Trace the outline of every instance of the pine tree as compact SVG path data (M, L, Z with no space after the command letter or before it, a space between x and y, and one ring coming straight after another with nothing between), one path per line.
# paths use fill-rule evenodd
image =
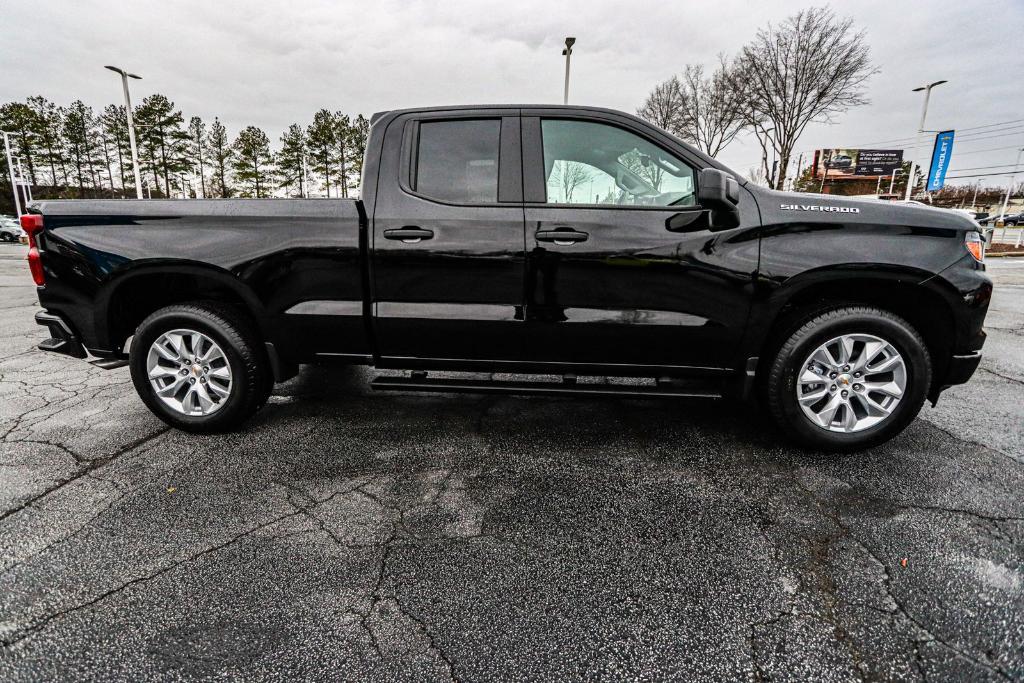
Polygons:
M106 106L99 118L100 125L104 135L112 144L116 157L122 191L126 190L126 181L132 173L132 162L127 123L126 107L111 104Z
M351 128L351 121L349 116L338 111L334 116L335 128L335 149L338 171L338 183L340 187L340 197L347 197L350 171L348 164L348 157Z
M305 197L305 189L303 167L306 154L306 140L305 133L301 125L293 123L281 137L282 147L277 157L277 165L280 176L280 187L297 187L299 197Z
M267 197L274 178L274 160L270 150L269 140L265 132L254 126L248 126L239 135L233 144L236 156L233 163L236 178L245 186L242 196Z
M192 166L189 156L189 133L183 129L184 119L182 113L174 108L174 103L161 94L154 94L145 98L135 114L136 132L149 152L154 178L159 185L159 177L163 176L165 196L171 196L171 179L186 171L190 171Z
M326 109L322 109L314 115L313 122L307 129L307 143L311 159L311 170L324 178L326 194L330 196L332 170L334 166L337 128L333 115Z
M207 197L207 191L205 175L205 158L206 152L204 139L206 135L206 126L200 117L195 116L190 119L188 130L190 137L190 145L191 157L195 165L199 170L201 192L203 197Z
M40 96L35 96L27 98L27 105L33 112L32 131L44 156L44 162L49 166L53 186L58 186L58 168L60 171L60 178L64 185L68 184L66 160L61 135L62 119L60 109L52 102Z
M211 181L211 194L226 198L231 197L234 191L229 182L228 169L233 161L235 152L231 145L224 125L215 117L207 137L207 147L213 170Z
M36 137L33 132L33 125L34 113L28 105L16 102L11 102L0 106L0 129L12 133L12 140L15 156L23 157L22 169L26 171L31 183L35 184L34 148L36 143Z
M78 186L80 199L85 197L85 187L87 180L94 189L96 185L94 162L93 140L95 135L95 121L92 109L79 100L75 100L63 114L62 136L70 159L74 168L74 176Z
M348 143L349 155L349 163L352 170L354 183L356 187L360 187L361 180L360 175L364 160L365 152L369 131L369 122L362 114L358 115L349 128L349 139Z

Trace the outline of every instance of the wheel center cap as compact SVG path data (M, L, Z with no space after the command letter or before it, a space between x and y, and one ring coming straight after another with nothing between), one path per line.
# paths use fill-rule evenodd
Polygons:
M197 376L201 374L202 370L201 366L196 365L192 365L192 373Z
M837 383L843 386L849 386L851 382L851 377L847 374L840 374L837 379Z

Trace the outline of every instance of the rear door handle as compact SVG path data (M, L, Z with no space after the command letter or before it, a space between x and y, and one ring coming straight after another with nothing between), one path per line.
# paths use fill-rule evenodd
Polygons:
M432 230L420 228L415 226L407 226L397 229L387 229L383 231L384 238L391 240L399 240L405 243L417 243L423 240L432 238L434 234Z
M549 242L562 246L568 246L578 242L586 241L590 237L588 233L568 228L558 228L560 229L543 230L539 230L535 233L535 237L538 241Z

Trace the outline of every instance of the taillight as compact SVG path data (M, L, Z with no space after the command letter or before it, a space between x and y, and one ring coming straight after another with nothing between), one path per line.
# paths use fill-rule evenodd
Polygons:
M969 253L973 256L976 261L980 262L984 262L984 243L979 232L967 232L965 239L965 246Z
M25 214L20 217L20 223L23 230L28 234L30 245L35 247L35 240L33 236L43 228L43 216L39 214Z
M29 244L29 250L27 258L31 274L36 285L40 286L44 284L45 280L41 259L37 244L35 235L43 229L43 216L39 214L23 214L20 219L21 226L28 236Z
M36 285L41 286L45 284L45 278L40 256L38 249L34 246L30 246L27 258L31 274Z

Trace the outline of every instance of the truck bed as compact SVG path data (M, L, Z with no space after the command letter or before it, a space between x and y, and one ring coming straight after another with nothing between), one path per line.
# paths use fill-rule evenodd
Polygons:
M347 340L335 349L339 353L368 353L362 320L363 284L363 260L360 255L362 207L358 200L332 199L213 199L205 200L87 200L38 202L35 206L45 217L45 231L41 236L41 256L47 272L47 285L40 289L40 302L47 310L64 315L92 353L103 356L120 354L128 331L108 326L106 310L135 306L140 295L152 299L156 272L148 265L158 261L168 269L166 282L156 284L157 290L181 286L181 277L196 277L197 295L230 287L232 296L256 312L257 322L270 339L288 349L302 347L292 341L304 332L304 322L312 316L288 314L329 293L332 300L350 302L353 315L349 325L341 315L336 323ZM132 278L137 269L141 279Z

